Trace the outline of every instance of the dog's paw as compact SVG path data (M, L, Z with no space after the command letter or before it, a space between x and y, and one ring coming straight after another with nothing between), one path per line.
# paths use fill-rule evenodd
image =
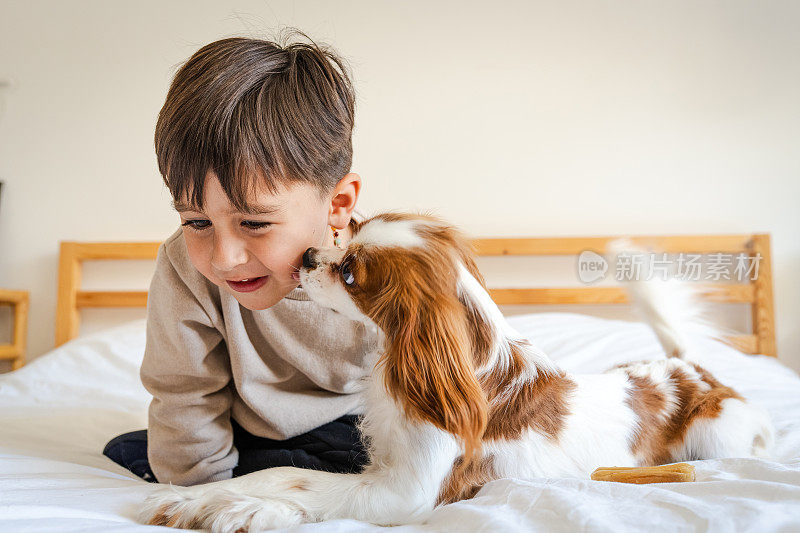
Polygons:
M209 529L215 533L234 533L254 531L295 525L308 521L304 513L297 507L283 501L253 497L222 489L213 489L198 493L195 487L166 487L155 492L148 497L140 514L140 520L146 524L192 529Z
M202 527L198 524L190 524L188 519L190 514L196 515L196 504L199 494L186 487L176 487L171 485L157 488L146 498L138 514L139 521L146 524L174 527L194 528Z

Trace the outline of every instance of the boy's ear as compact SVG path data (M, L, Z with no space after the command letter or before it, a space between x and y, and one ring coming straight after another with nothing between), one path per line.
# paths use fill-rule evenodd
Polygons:
M359 196L361 185L361 179L359 175L351 172L346 175L338 182L333 191L330 203L328 224L336 228L343 228L347 226L351 218Z

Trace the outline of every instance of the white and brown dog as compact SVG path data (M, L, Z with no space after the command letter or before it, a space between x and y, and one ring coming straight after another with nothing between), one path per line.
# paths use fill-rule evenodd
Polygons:
M600 466L640 466L708 458L765 456L773 438L770 423L764 412L712 377L706 370L679 357L626 365L598 375L569 375L510 327L488 294L465 239L453 227L431 216L384 213L363 223L347 248L308 249L300 276L302 285L314 301L378 329L382 339L379 358L365 391L362 430L371 455L368 467L360 474L338 474L288 467L271 468L233 479L190 487L163 487L148 498L140 517L150 524L229 531L252 531L332 519L347 518L387 525L420 520L437 505L472 497L484 483L498 478L584 477ZM636 295L657 317L652 323L668 355L682 355L674 320L658 313L659 302L645 290Z

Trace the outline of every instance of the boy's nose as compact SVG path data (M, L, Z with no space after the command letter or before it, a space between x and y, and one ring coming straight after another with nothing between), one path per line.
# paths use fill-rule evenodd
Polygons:
M308 269L315 268L317 265L315 258L314 260L314 255L316 251L312 246L305 251L303 255L302 261L303 267Z
M210 261L211 267L218 272L233 272L240 269L240 265L245 265L248 261L247 247L240 240L229 238L225 238L215 235L213 241L212 255ZM218 229L216 233L222 233Z

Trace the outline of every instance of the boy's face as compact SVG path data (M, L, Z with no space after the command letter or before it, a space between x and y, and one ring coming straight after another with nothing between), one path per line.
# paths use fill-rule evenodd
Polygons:
M176 208L180 213L187 250L193 265L221 290L233 295L243 306L251 310L265 309L275 304L299 284L293 275L302 264L302 256L307 248L328 245L328 228L330 200L320 196L316 188L308 184L295 184L282 188L276 195L264 190L248 201L249 205L264 207L265 214L247 214L237 211L229 201L215 174L208 172L204 188L204 212L197 212L176 201ZM228 282L265 276L260 287L250 292L243 292Z

